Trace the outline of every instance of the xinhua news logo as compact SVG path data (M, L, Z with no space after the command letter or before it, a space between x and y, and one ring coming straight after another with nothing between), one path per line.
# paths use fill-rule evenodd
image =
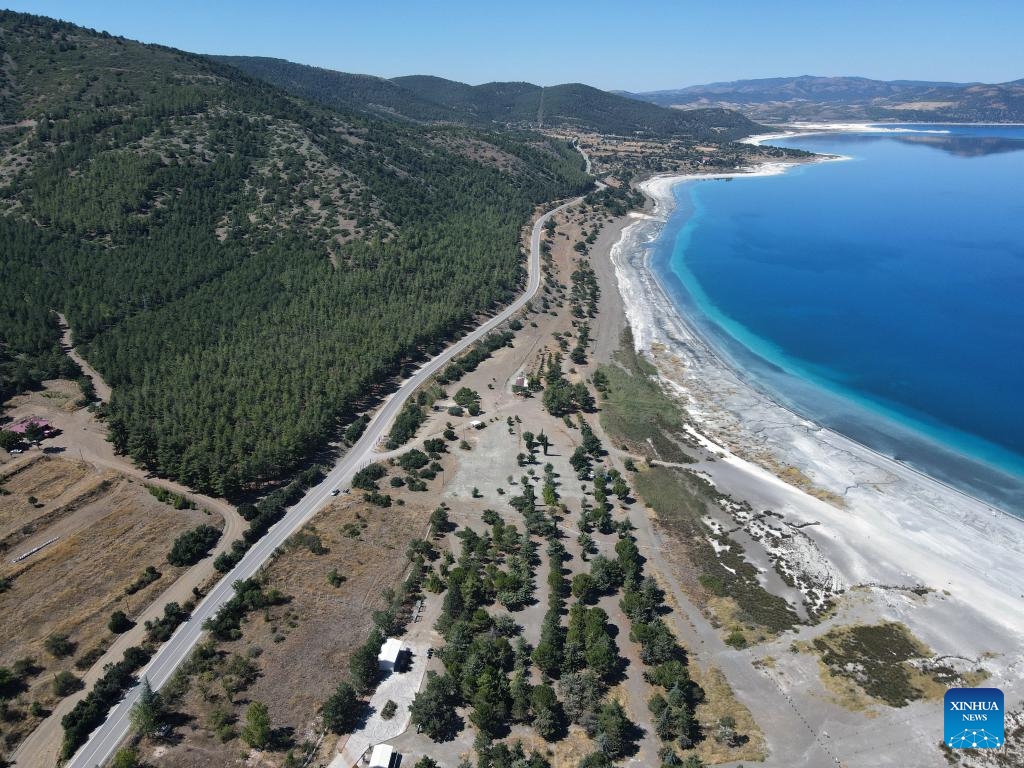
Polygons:
M944 700L944 740L947 746L960 749L1001 748L1004 743L1004 696L1001 690L994 688L955 688L947 691Z

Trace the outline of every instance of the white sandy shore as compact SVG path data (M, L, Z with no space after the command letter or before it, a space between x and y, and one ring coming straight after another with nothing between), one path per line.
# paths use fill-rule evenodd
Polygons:
M914 133L937 134L950 134L949 129L931 129L900 126L898 127L875 123L786 123L780 126L787 130L773 133L753 135L740 140L740 142L756 146L771 141L799 136L833 133L862 133L903 134Z
M724 492L751 502L755 510L769 509L782 515L783 524L796 525L804 545L793 557L837 589L859 585L924 586L950 594L942 609L923 609L903 618L936 651L977 659L993 653L986 665L992 675L989 684L1004 688L1008 706L1019 706L1024 693L1021 671L1024 660L1024 528L1022 522L792 412L742 381L709 347L677 311L649 269L650 247L674 208L673 186L699 178L766 176L785 172L787 163L769 163L753 172L709 176L658 176L640 186L655 202L654 213L627 226L610 254L636 344L657 364L665 381L676 390L707 445L724 458L696 465ZM844 500L840 508L784 482L764 467L795 466L821 488ZM959 618L951 627L950 614Z

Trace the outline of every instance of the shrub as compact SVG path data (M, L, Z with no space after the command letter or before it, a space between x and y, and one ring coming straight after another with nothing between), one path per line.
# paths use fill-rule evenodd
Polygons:
M738 649L742 649L746 647L747 643L746 639L742 631L738 629L733 629L725 640L725 643L730 646Z
M379 486L375 482L386 475L387 471L383 466L377 463L371 463L359 471L353 476L352 483L353 487L368 491L373 491L378 490Z
M134 594L160 578L162 574L153 566L147 566L143 574L125 589L125 592L128 596Z
M73 654L78 644L70 641L67 634L55 633L46 638L44 642L44 648L52 655L57 658L63 658Z
M26 686L22 676L5 667L0 667L0 700L5 700L12 699L25 690Z
M135 748L131 747L125 747L118 750L115 754L110 764L112 768L137 768L141 765L138 754Z
M173 544L167 558L169 563L176 566L187 566L195 564L205 557L217 542L221 534L217 528L207 524L202 524L178 537Z
M376 491L371 491L373 492L364 493L363 500L380 507L386 508L392 506L392 497L387 494L382 494Z
M88 738L91 732L104 721L111 707L121 699L126 691L136 681L132 673L148 661L150 657L149 652L139 647L133 647L126 650L122 660L107 667L104 675L95 685L92 691L61 719L61 723L64 730L64 738L60 753L63 760L69 759Z
M456 685L448 675L439 676L431 670L427 675L426 684L416 695L410 708L411 722L420 728L435 741L445 741L455 737L460 729L459 719L455 709L458 698Z
M322 713L325 726L336 734L342 734L351 733L355 728L365 708L365 704L359 697L354 687L346 682L342 682L323 706Z
M269 744L272 732L268 708L263 702L255 701L250 704L246 714L246 724L240 735L243 741L251 747L257 749L263 749Z
M120 634L125 632L132 628L135 624L123 611L117 610L112 613L108 622L108 629L115 634Z
M426 454L417 449L413 449L396 458L396 463L403 469L409 473L422 468L428 464L430 460Z
M386 442L386 447L390 450L397 448L411 439L426 418L426 413L422 407L409 400L395 419Z

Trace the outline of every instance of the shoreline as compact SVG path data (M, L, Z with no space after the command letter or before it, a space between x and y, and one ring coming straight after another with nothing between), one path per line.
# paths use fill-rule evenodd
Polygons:
M754 146L759 146L766 142L802 136L823 135L834 133L848 133L853 132L883 134L931 134L946 135L951 132L947 130L931 130L891 127L884 123L853 122L817 123L783 123L777 126L785 130L766 134L757 134L740 139L738 142ZM891 126L902 125L965 125L948 123L893 123Z
M813 423L748 384L713 350L671 301L650 267L650 246L660 234L675 205L672 188L691 180L777 175L795 163L768 163L749 173L667 175L651 177L639 187L654 203L654 210L625 227L609 255L637 348L657 365L662 380L677 394L695 425L694 435L722 458L697 466L728 494L738 489L758 505L783 514L790 524L819 523L806 532L825 561L841 575L840 583L848 585L898 585L950 589L956 601L969 604L971 595L984 593L991 616L998 617L1001 631L1024 632L1024 580L1017 566L1024 556L1024 528L1019 519L956 488L875 451L838 432ZM832 497L842 500L840 508L780 479L780 471L791 466ZM985 542L985 563L974 556L980 542Z

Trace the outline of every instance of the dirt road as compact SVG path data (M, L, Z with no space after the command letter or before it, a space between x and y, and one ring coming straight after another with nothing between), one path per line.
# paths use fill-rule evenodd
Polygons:
M241 536L247 525L233 505L225 500L196 493L175 482L155 477L132 464L128 458L115 454L112 446L105 438L105 427L85 407L69 412L46 402L44 397L20 402L9 412L12 416L37 415L48 419L62 434L45 442L48 450L57 450L69 458L76 458L100 468L109 469L152 485L183 495L199 507L220 515L224 521L223 533L216 547L208 557L185 572L134 619L137 626L118 637L108 650L82 677L86 688L63 699L12 754L13 763L20 768L52 768L56 763L63 735L60 719L83 698L103 672L105 665L120 660L127 648L141 643L145 634L144 621L162 616L164 605L173 601L181 604L194 597L193 589L202 586L217 574L212 564L217 555L229 549L232 542ZM97 394L103 400L109 399L111 390L99 374L80 358L72 347L65 350L92 377ZM65 323L65 344L69 343L70 333Z
M100 374L79 354L73 343L71 329L64 315L56 312L62 332L62 347L68 355L83 371L86 376L92 379L97 399L102 402L109 402L111 395L111 389Z

